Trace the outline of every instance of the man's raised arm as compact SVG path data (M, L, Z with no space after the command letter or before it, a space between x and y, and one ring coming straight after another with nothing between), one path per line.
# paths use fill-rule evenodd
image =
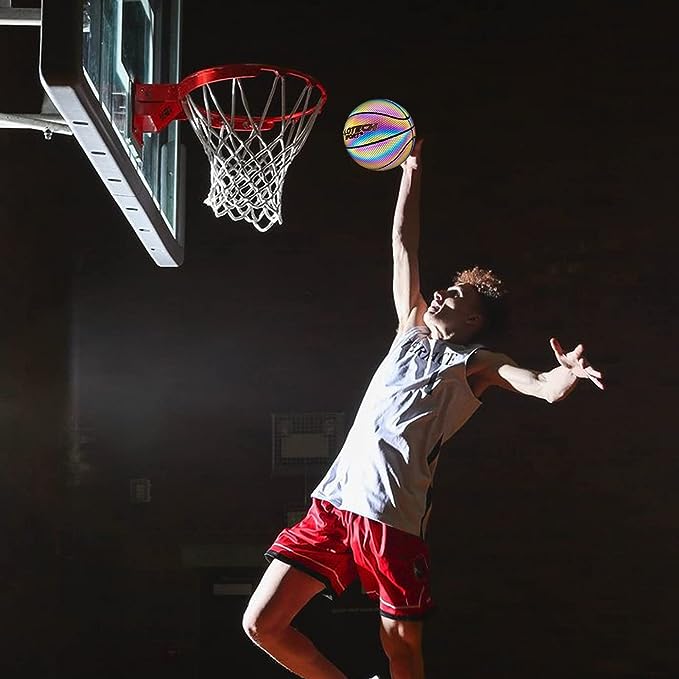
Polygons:
M417 141L412 153L402 165L402 175L394 215L392 233L393 269L393 296L399 324L399 333L421 322L426 305L421 294L418 256L420 229L420 202L422 166L421 161L421 141Z

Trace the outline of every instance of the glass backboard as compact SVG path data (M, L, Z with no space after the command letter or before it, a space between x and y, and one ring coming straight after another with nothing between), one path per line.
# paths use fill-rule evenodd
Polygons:
M132 132L134 106L133 83L177 83L180 75L181 0L42 0L40 75L43 86L140 240L158 266L178 266L183 262L184 219L184 159L178 122L172 122L163 132L144 135L143 144L137 143Z

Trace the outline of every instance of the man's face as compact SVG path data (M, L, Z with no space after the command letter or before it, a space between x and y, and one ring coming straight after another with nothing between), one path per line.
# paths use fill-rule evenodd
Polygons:
M461 343L468 341L476 334L483 324L483 304L481 296L473 285L467 284L455 285L436 291L424 316L424 321L437 339L454 339Z

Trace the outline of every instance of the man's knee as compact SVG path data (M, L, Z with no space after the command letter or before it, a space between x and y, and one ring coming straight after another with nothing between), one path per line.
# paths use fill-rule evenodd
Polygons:
M386 654L390 659L401 658L417 658L421 655L422 649L422 627L421 623L389 620L383 618L380 633L383 648Z
M252 596L242 619L242 626L248 637L258 645L266 649L276 645L285 636L294 617L309 600L323 588L321 581L275 559L269 566Z
M267 642L275 638L280 629L272 617L261 611L256 611L248 607L245 612L242 619L242 626L245 633L254 643L260 646L266 646Z

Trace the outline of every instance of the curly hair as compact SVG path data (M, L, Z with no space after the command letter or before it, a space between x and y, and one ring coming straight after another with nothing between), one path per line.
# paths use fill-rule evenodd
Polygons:
M485 321L481 334L485 336L501 334L506 328L507 322L507 312L506 297L508 293L507 287L501 278L491 270L475 266L470 269L466 269L457 273L454 280L455 285L467 284L473 286L481 296Z

